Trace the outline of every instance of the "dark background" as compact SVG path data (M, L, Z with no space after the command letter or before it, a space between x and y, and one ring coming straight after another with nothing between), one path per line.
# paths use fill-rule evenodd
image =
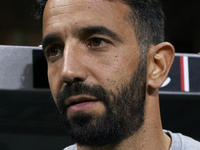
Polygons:
M183 0L162 0L165 14L166 18L166 26L165 30L166 36L166 40L174 45L176 49L176 52L191 53L200 53L200 43L199 45L200 37L200 8L199 10L200 4L200 0L193 0L189 1ZM31 11L35 3L35 0L19 0L21 1L13 0L1 0L0 3L0 45L18 45L33 46L37 46L41 44L42 30L42 24L39 20L35 20L30 14Z

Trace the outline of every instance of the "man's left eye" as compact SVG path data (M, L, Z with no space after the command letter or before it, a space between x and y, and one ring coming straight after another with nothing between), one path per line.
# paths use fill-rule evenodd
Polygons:
M93 40L92 38L91 45L92 46L100 46L102 42L102 39L98 38L94 38Z
M94 50L107 48L109 45L109 44L113 44L108 40L103 38L90 38L88 41L87 47L91 49L95 49Z
M90 39L89 40L88 47L93 48L101 48L106 47L109 42L108 40L101 38L92 38Z

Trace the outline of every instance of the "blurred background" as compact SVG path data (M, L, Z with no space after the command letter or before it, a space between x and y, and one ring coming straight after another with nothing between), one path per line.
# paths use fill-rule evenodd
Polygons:
M0 3L0 36L1 34L0 41L0 45L11 45L32 46L36 46L40 44L41 42L41 25L42 25L40 20L36 20L32 15L31 17L31 11L33 10L34 6L36 0L22 0L18 1L14 0L1 0Z
M176 52L191 53L200 53L200 46L199 42L200 40L200 10L199 8L200 4L199 0L186 1L182 0L162 0L163 5L166 18L166 26L165 30L166 40L174 45L176 49ZM36 20L32 15L31 17L31 12L36 0L19 0L21 1L13 0L1 0L0 3L0 45L10 45L33 46L37 46L41 43L42 31L42 25L41 20Z

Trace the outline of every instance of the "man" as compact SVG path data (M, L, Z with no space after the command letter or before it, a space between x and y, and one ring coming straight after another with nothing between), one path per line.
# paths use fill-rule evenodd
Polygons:
M180 134L175 134L168 131L163 131L161 122L159 106L159 88L165 80L167 76L174 58L174 48L170 43L164 42L164 27L163 14L159 0L49 0L41 3L40 8L44 8L43 15L43 47L46 57L48 65L48 75L51 92L65 125L70 129L70 136L78 143L65 149L92 150L178 150L195 150L200 149L200 144L196 141Z

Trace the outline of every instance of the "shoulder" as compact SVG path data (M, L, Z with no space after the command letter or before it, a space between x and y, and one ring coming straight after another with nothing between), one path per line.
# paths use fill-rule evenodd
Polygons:
M69 146L63 149L64 150L77 150L77 145L75 144L70 146Z
M170 150L200 150L200 142L189 137L181 134L179 133L173 133L170 131L164 130L164 132L170 136L172 140L171 146Z

